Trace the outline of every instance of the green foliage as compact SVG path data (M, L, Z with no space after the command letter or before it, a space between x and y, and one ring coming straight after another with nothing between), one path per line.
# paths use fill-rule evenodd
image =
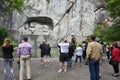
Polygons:
M18 45L18 43L16 43L13 39L12 41L11 36L7 29L5 28L0 28L0 57L2 57L2 52L1 47L5 38L7 37L11 39L11 42L11 43L15 49ZM16 51L16 49L14 52L15 55Z
M108 11L110 11L110 14L111 16L116 18L116 17L120 16L120 0L107 0L107 1L106 5L105 5Z
M3 43L4 39L4 38L9 37L10 37L10 35L7 29L5 28L0 28L0 58L2 56L2 52L1 47Z
M120 35L119 37L120 31L120 19L118 19L106 32L104 39L108 41L115 41L120 40ZM120 0L107 0L106 4L106 8L109 12L110 10L110 15L114 18L120 17Z
M89 35L85 41L88 42L90 42L91 38L90 40L90 36Z
M113 24L107 31L105 37L107 41L116 41L120 40L120 25L118 24Z
M4 38L9 37L10 37L10 34L6 28L0 28L0 45L2 45Z
M100 41L104 41L106 39L104 37L107 32L108 28L109 27L106 27L103 23L99 23L96 27L94 31L94 34L102 40Z
M11 13L16 9L19 13L23 13L23 9L24 1L26 0L0 0L0 11L1 13L0 14L6 14Z
M13 40L11 40L11 45L12 43L13 47L18 47L18 43L17 43Z
M103 26L105 25L101 23L97 25L94 31L94 34L101 39L101 41L105 42L103 41L110 42L116 41L120 40L120 35L119 37L120 33L120 25L118 24L114 24L110 27ZM89 37L86 39L89 40Z
M2 57L2 48L0 44L0 57Z

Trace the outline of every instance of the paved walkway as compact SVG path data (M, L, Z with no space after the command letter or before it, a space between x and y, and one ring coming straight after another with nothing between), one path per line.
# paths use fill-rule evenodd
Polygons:
M89 73L88 66L83 64L82 65L81 67L79 63L77 63L77 65L72 67L71 69L70 67L66 73L65 72L59 73L57 71L59 66L58 59L53 59L52 57L50 64L50 66L45 68L45 67L41 65L39 60L38 58L36 59L32 59L31 62L31 68L32 80L90 80L89 75ZM111 75L113 71L113 69L111 65L109 65L107 60L105 59L104 59L101 69L101 71L102 75L101 80L120 80L120 77L112 77ZM14 66L15 76L16 80L19 80L19 69L17 64L17 60L14 61ZM0 73L0 80L3 80L3 66L1 58L0 60L0 66L1 64ZM25 79L26 80L26 73L24 77ZM11 80L10 78L9 80Z

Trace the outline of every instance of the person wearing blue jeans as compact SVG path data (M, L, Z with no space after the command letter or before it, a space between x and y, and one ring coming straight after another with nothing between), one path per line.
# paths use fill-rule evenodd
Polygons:
M8 64L10 68L11 78L13 78L9 80L15 80L14 72L13 67L13 62L14 58L13 60L13 54L12 54L14 50L12 45L10 43L10 39L9 38L5 38L4 41L3 45L2 46L3 59L4 71L4 80L8 80L8 74L7 76L8 68Z
M72 57L74 56L74 52L75 48L74 49L74 45L71 41L69 48L68 59L68 63L67 67L70 67L68 68L72 67Z
M68 68L72 67L72 58L68 58L68 62L67 66Z
M8 73L7 69L8 70L7 68L9 64L10 69L10 73L11 73L12 80L14 80L14 74L13 70L14 72L13 67L13 59L5 60L4 58L3 62L4 66L4 80L8 80L7 71Z
M91 42L88 43L90 44L88 44L86 52L87 52L87 56L86 57L88 62L90 75L90 80L99 80L100 79L99 75L100 71L99 73L99 65L100 67L99 62L100 58L101 60L102 54L102 45L99 43L95 41L95 37L96 39L95 35L91 35L90 38L91 38Z
M78 44L75 50L76 57L74 67L76 64L79 57L80 63L82 63L82 57L83 53L82 44L78 43ZM80 65L81 67L81 64Z
M82 56L80 56L76 55L76 59L75 62L76 64L79 58L80 62L81 64L82 62Z
M90 76L90 80L99 80L100 76L99 78L99 61L97 60L93 60L91 59L88 61L89 65Z

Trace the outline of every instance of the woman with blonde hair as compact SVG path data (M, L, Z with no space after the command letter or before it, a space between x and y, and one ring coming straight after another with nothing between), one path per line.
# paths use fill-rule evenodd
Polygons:
M7 74L8 70L7 72L8 68L7 70L8 66L7 68L8 64L9 64L11 76L12 79L10 80L15 80L13 66L13 53L12 55L13 51L13 47L10 43L10 39L9 38L5 38L2 46L3 59L4 69L4 80L8 80L8 75Z
M75 51L76 57L74 66L75 66L79 58L80 62L81 63L82 63L82 57L83 53L82 44L80 43L78 43L76 48ZM81 64L79 65L81 66Z

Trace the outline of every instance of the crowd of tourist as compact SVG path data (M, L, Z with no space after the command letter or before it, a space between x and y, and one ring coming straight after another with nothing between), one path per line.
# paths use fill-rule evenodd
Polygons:
M65 72L66 72L69 70L67 69L77 65L78 60L79 58L79 64L81 67L83 63L89 66L90 78L90 80L99 80L101 75L100 66L102 62L102 57L104 53L106 53L108 61L109 61L110 65L114 66L113 67L114 72L112 75L113 77L117 77L120 75L119 71L120 53L120 41L112 43L111 45L108 43L107 42L105 46L103 42L100 42L100 39L95 36L96 35L92 35L90 36L91 40L88 42L85 41L76 43L74 40L71 40L71 42L68 42L67 38L59 38L57 42L57 45L59 49L59 68L58 73ZM24 80L24 70L26 66L27 72L27 80L31 80L31 73L30 62L30 58L31 58L33 54L33 50L32 45L28 42L28 38L26 37L24 37L22 43L21 43L18 45L17 54L18 55L20 60L19 64L20 68L19 80ZM13 53L14 49L10 42L10 39L7 38L6 37L2 46L3 57L4 73L4 80L8 80L7 70L8 70L7 68L8 64L9 64L11 76L11 80L15 80L15 78L13 66L13 60L14 62ZM40 53L40 61L41 65L44 65L45 67L49 67L51 53L51 49L50 44L44 41L42 42L44 43L40 44L39 48L41 52ZM72 59L73 56L75 56L75 60Z

